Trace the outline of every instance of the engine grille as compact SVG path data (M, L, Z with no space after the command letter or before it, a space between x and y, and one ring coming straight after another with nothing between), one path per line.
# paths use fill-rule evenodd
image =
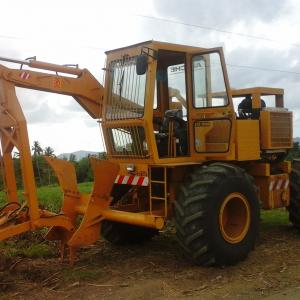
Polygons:
M274 148L288 148L292 146L292 113L290 112L270 112L271 134L271 147Z

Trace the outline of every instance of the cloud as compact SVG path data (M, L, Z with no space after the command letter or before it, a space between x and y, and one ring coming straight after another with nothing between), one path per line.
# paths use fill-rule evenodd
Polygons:
M84 116L83 120L86 126L90 128L93 128L98 127L99 129L99 122L98 124L97 120L91 118L85 117Z
M18 98L28 123L33 124L61 124L66 123L71 120L81 119L86 118L90 118L87 112L83 110L79 104L77 104L73 98L69 96L55 94L51 94L44 92L37 91L18 88L17 93Z
M288 1L277 0L273 0L271 4L269 0L233 0L229 1L225 0L212 0L208 1L202 0L188 0L184 1L178 0L168 1L154 0L153 2L154 8L160 16L167 17L181 21L191 23L207 25L213 25L218 27L227 28L236 22L242 20L247 23L253 23L258 21L271 22L283 14L287 14L291 8Z

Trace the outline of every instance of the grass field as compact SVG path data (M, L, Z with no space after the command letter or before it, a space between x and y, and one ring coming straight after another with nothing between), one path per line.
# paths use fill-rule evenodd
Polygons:
M44 186L37 189L38 198L40 206L51 211L59 213L61 205L62 201L62 192L59 186L57 185L53 185L49 186ZM78 184L78 188L81 193L88 193L91 191L92 187L92 182L86 182ZM6 202L6 196L4 192L0 192L0 206L4 205ZM22 194L22 190L18 192L20 198L22 202L24 198Z
M11 257L24 257L33 258L50 257L55 256L57 252L51 243L45 243L42 236L46 232L46 228L35 232L22 235L20 238L14 238L4 242L0 242L0 247L6 256ZM52 185L50 186L44 186L37 189L37 192L40 206L53 212L59 213L61 207L63 194L59 186L57 185ZM92 182L85 183L79 183L78 188L81 193L89 193L92 188ZM6 196L4 192L0 192L0 207L6 204ZM18 192L20 201L24 201L24 198L21 191Z

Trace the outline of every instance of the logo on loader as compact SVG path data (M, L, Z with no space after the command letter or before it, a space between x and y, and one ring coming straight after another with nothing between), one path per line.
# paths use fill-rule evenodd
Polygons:
M62 86L62 79L60 78L54 78L53 81L53 87L56 88L61 88Z

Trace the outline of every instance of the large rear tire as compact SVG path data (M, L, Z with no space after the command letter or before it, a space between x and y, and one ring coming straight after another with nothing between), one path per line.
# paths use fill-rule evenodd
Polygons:
M114 244L121 245L142 243L153 238L153 237L159 233L159 231L155 229L136 226L128 224L109 221L104 220L102 223L101 230L102 237L103 237L108 241ZM114 199L113 204L117 203L129 190L131 186L119 185L115 185L113 190L112 195Z
M292 164L292 171L290 175L290 181L291 191L290 204L288 208L289 214L289 218L292 224L299 230L300 230L300 160L294 160Z
M215 265L221 266L234 264L246 258L249 252L254 249L256 239L258 235L260 211L257 191L252 178L240 168L236 166L223 163L214 163L206 167L205 166L193 172L182 186L175 204L175 223L177 231L176 235L178 241L187 257L197 264L206 266Z

